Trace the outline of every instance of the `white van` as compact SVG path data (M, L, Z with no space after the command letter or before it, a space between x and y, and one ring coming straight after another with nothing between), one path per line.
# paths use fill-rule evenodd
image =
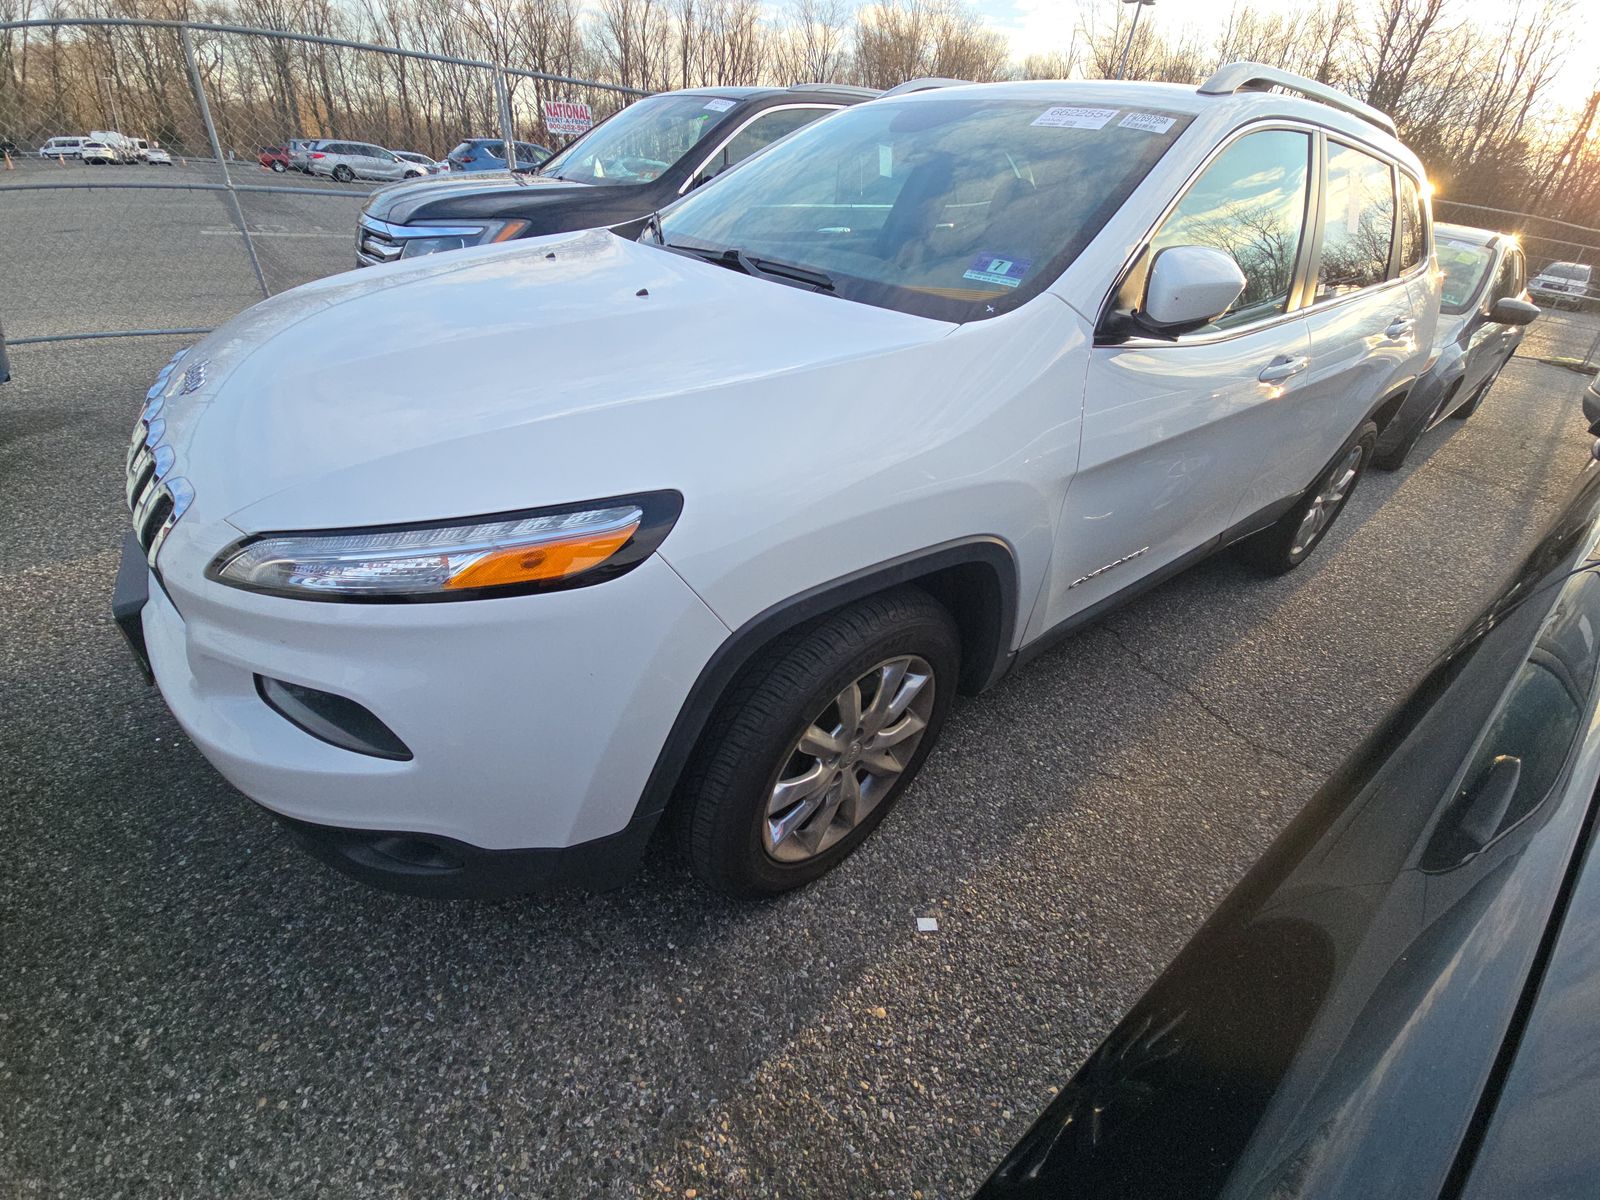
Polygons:
M79 136L62 136L49 138L39 149L38 154L40 158L80 158L86 138Z

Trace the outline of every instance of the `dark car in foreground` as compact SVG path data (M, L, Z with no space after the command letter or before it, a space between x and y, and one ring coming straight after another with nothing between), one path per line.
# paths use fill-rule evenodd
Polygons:
M357 263L363 266L492 242L636 222L768 144L818 118L879 95L868 89L828 85L806 85L797 87L696 89L660 94L637 101L594 128L553 157L532 177L499 171L455 176L460 167L452 150L450 178L380 189L370 198L358 221Z
M1508 233L1439 223L1435 228L1436 251L1443 280L1440 317L1435 336L1436 358L1428 371L1412 386L1401 410L1380 435L1373 464L1388 471L1399 468L1422 435L1449 416L1462 421L1474 413L1523 339L1526 328L1541 312L1527 297L1525 257L1516 238Z
M1492 601L1404 701L1306 807L1050 1105L980 1191L981 1200L1057 1197L1202 1198L1590 1198L1600 1194L1600 1050L1600 861L1593 840L1600 747L1596 708L1600 629L1600 469L1591 463L1563 513Z

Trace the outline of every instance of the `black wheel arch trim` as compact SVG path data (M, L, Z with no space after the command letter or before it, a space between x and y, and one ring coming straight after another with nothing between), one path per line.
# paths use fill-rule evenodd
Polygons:
M963 691L980 691L996 682L1011 664L1011 648L1019 616L1019 573L1011 547L998 536L981 535L955 540L860 569L776 603L742 624L712 654L687 694L642 791L632 819L654 821L666 810L683 770L727 687L760 649L780 635L843 606L898 585L912 583L958 568L976 568L987 573L995 588L988 631L973 639L963 626Z

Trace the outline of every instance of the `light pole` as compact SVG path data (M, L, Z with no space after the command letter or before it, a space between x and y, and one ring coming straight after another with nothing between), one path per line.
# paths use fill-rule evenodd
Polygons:
M1125 43L1115 78L1119 80L1124 79L1128 59L1143 7L1152 6L1156 0L1122 0L1122 3L1134 5L1134 15L1128 37Z

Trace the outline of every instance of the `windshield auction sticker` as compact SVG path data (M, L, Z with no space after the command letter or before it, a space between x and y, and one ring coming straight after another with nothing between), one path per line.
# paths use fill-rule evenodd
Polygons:
M1175 123L1175 118L1165 117L1154 113L1132 112L1117 123L1119 127L1135 129L1158 134L1166 133Z
M967 271L963 274L964 279L994 284L1010 288L1018 287L1031 264L1031 260L1010 259L985 253L975 258Z
M1091 129L1101 129L1121 110L1112 108L1065 107L1057 106L1047 110L1032 122L1032 126Z
M720 112L726 111L734 106L735 101L728 99L712 99L704 105L704 109Z

